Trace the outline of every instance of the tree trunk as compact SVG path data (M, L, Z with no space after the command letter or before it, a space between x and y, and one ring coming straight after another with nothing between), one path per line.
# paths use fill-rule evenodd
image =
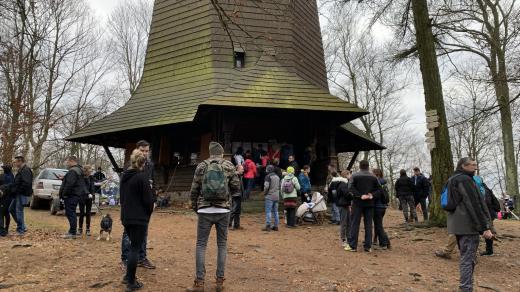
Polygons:
M439 126L435 131L435 141L436 147L430 152L431 156L432 179L432 201L430 204L430 219L432 223L446 225L446 215L440 206L440 191L443 185L452 173L454 168L449 135L443 97L442 86L436 54L428 8L427 0L411 0L412 7L417 46L418 50L425 97L425 106L426 110L436 110L439 117Z

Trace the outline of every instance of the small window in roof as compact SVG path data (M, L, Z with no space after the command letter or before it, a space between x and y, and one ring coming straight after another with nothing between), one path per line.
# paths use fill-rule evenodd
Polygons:
M237 68L244 68L245 66L245 53L243 49L235 49L234 52L234 67Z

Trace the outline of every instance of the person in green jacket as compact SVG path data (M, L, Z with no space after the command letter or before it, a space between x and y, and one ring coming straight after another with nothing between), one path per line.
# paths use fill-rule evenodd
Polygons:
M287 173L282 180L281 185L281 191L284 202L284 206L286 211L287 221L287 227L292 228L296 227L295 225L296 221L295 214L296 216L296 211L298 196L297 194L300 189L301 188L297 178L295 176L295 170L292 166L287 168Z

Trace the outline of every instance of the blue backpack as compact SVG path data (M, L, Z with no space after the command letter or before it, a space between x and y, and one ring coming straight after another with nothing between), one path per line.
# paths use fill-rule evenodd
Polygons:
M453 205L452 198L451 198L448 190L448 186L452 178L454 178L460 175L461 174L459 174L449 178L447 183L444 186L442 190L440 200L442 210L443 209L447 211L454 211L456 208L456 204L454 207Z

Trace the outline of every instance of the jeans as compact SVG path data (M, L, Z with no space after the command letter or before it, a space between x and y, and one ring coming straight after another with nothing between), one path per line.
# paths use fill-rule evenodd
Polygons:
M265 201L266 224L266 226L278 227L279 223L279 216L278 211L279 203L278 201L274 201L266 198ZM271 225L271 216L275 217L274 218L274 225Z
M232 227L236 228L240 227L240 218L241 210L242 198L239 196L235 197L232 197L232 208L231 212L230 217L229 227L234 226Z
M426 197L422 198L420 198L415 202L416 204L416 206L420 204L421 206L421 211L422 209L424 221L427 221L428 219L428 207L426 203Z
M347 207L339 207L340 215L340 238L342 242L348 242L349 236L349 232L351 221L351 213L350 206L345 206Z
M340 222L340 211L336 203L332 203L332 221L336 222Z
M217 267L216 274L217 278L224 278L226 258L227 256L227 238L229 217L229 213L205 214L198 214L197 239L196 246L196 278L200 280L204 280L206 272L205 267L205 256L208 239L213 225L215 225L217 236L217 244L218 248L217 261Z
M413 196L407 196L403 197L399 197L402 205L403 213L406 222L409 218L408 213L410 212L411 219L417 221L417 217L415 201Z
M124 226L125 233L128 234L131 244L130 251L128 259L126 275L125 277L128 283L134 283L136 279L136 272L138 260L140 249L145 238L147 231L147 225L139 225L129 224Z
M131 246L131 240L128 235L126 231L124 231L122 236L121 247L121 258L122 262L127 263L128 259L129 261L129 257ZM143 243L142 241L138 256L138 262L140 262L144 261L147 257L147 238L148 226L146 226L146 228Z
M66 216L69 222L69 229L68 233L71 234L77 234L77 220L76 209L78 205L79 199L78 197L69 197L64 199L65 211Z
M245 188L244 193L244 199L246 199L246 200L250 198L250 194L254 186L254 178L244 178L244 184Z
M352 207L352 223L350 233L350 239L349 244L352 249L357 249L359 232L360 224L362 215L364 217L365 241L364 248L367 249L371 248L372 244L372 225L374 214L374 207L367 207L359 206L358 204L354 203Z
M383 247L387 247L391 244L390 243L388 236L384 229L383 223L383 219L387 210L384 208L375 208L374 213L374 226L375 232L379 240L379 245Z
M477 259L476 260L479 241L479 234L475 235L457 235L457 242L459 247L460 253L460 291L467 292L473 292L473 274Z
M11 203L9 207L9 211L13 217L13 218L17 224L16 232L22 234L26 232L26 226L24 222L24 205L27 204L28 200L29 197L24 196L20 195L16 195L18 196L15 196Z
M85 215L86 217L86 230L90 230L91 216L91 212L93 201L94 200L86 198L84 199L80 199L79 204L80 215L79 216L79 221L78 226L79 224L79 229L83 229L83 223Z
M286 208L287 226L289 226L294 227L296 224L296 208Z

